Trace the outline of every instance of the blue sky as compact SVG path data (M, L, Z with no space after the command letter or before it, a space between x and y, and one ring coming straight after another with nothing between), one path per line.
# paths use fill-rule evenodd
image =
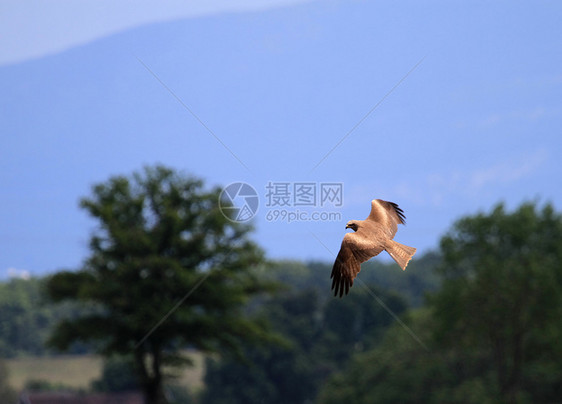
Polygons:
M25 271L35 275L78 266L88 253L87 241L96 224L78 207L78 199L89 194L91 186L117 174L128 174L148 164L162 163L204 179L209 186L242 181L253 185L260 197L255 236L271 258L332 260L338 250L347 220L367 217L371 198L392 200L404 208L409 224L400 228L395 240L420 248L420 253L436 247L441 236L458 217L488 209L503 200L510 209L525 201L551 202L562 210L561 174L562 82L561 3L544 1L452 2L277 1L163 2L157 8L149 2L82 1L80 8L70 1L23 2L3 1L0 14L0 186L3 208L0 212L0 277ZM270 182L343 183L343 206L329 208L341 215L341 221L267 222L266 185Z

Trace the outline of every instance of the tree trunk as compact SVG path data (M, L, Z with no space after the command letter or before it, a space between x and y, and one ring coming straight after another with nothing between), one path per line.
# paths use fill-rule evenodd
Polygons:
M164 394L162 383L162 379L151 378L150 382L145 386L144 385L145 404L166 404L168 403Z
M163 380L161 372L161 366L160 353L157 349L153 349L151 353L147 353L147 355L151 360L151 366L148 366L147 362L145 359L145 352L140 351L140 347L135 354L136 361L141 381L140 385L143 391L144 399L144 404L169 404L165 396L163 386Z
M507 374L507 368L505 350L505 341L498 336L492 337L493 341L493 354L495 363L497 383L502 397L504 394L504 389L506 384Z
M503 386L503 392L506 402L511 403L517 403L517 396L519 392L523 357L523 332L516 332L513 338L512 345L512 367L508 378L507 378L505 386Z

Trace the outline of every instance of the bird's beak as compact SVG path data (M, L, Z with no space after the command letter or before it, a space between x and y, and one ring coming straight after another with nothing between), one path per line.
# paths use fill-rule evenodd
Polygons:
M350 228L350 226L346 224L346 228L345 226L346 229Z

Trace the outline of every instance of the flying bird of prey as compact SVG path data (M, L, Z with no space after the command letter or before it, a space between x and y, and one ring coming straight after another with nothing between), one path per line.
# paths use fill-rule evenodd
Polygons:
M376 199L371 201L371 212L365 220L352 220L347 223L346 228L350 228L355 232L345 234L331 273L332 283L332 290L335 290L335 296L347 294L361 268L360 264L386 250L404 271L415 252L416 248L403 245L393 240L396 233L398 224L405 224L405 217L402 209L394 203Z

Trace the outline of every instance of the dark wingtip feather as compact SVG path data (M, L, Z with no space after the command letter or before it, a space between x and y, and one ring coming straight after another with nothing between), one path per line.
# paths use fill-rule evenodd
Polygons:
M353 284L353 279L348 278L352 272L348 267L349 264L345 262L344 256L346 255L346 249L342 247L333 265L331 274L332 284L331 288L334 292L334 296L340 298L349 293L350 288Z
M406 219L403 211L396 203L390 202L389 202L390 204L397 214L400 220L401 224L406 224Z

